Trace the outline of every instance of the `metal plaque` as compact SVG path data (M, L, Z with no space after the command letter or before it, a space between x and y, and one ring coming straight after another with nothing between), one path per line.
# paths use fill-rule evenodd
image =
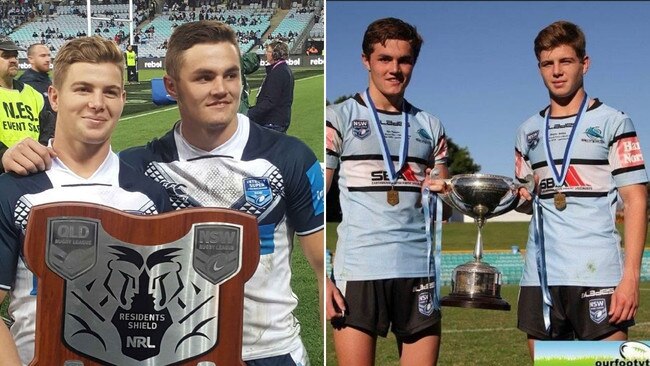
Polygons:
M108 364L121 365L170 365L206 353L215 347L218 341L219 284L234 276L241 269L241 226L223 223L195 224L185 236L174 242L152 246L133 245L116 239L105 232L99 221L56 218L49 223L48 264L65 279L65 301L63 332L64 343L76 352ZM88 240L93 237L90 223L94 224L94 262L87 259L87 252L76 254L77 246L91 247L90 242L77 242L73 240ZM69 269L66 259L72 255L79 268Z

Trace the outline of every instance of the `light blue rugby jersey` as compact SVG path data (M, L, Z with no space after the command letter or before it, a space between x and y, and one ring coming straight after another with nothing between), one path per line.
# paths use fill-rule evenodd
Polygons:
M615 226L616 207L620 199L617 195L617 188L634 184L644 184L648 181L640 145L631 119L625 114L606 105L595 99L595 103L588 109L575 133L570 166L562 191L566 196L566 209L560 211L554 207L553 196L558 190L554 183L552 170L548 168L543 141L546 109L528 119L519 128L516 139L516 176L521 179L532 172L540 176L541 200L543 211L545 245L548 285L605 287L617 285L621 279L623 263L620 248L620 236ZM557 118L551 118L549 131L551 150L556 167L560 171L565 147L576 115ZM521 286L538 286L539 282L535 257L537 249L532 222L529 230L524 271Z
M375 126L371 122L369 111L359 94L352 98L327 108L326 165L328 169L340 168L338 184L341 192L340 201L343 219L338 228L338 239L334 263L334 277L338 280L370 280L392 278L424 277L431 274L427 260L430 248L427 244L425 232L425 220L421 203L421 183L424 179L426 167L436 164L445 164L447 159L447 146L443 126L437 118L407 103L409 144L407 163L400 172L395 188L399 193L399 204L392 206L387 203L386 196L391 186L386 171ZM397 164L403 119L403 114L378 111L381 123L394 164Z

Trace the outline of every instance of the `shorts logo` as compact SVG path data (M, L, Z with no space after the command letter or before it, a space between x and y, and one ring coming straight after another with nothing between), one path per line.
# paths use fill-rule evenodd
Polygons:
M527 145L530 149L533 149L538 145L539 141L539 130L536 130L526 135Z
M255 207L262 208L268 205L272 201L273 197L269 182L267 178L247 178L243 180L245 197L246 201Z
M598 324L605 320L607 316L607 312L606 303L605 299L600 298L596 299L589 299L589 311L590 317L592 321Z
M430 316L433 312L433 304L431 291L426 290L417 294L418 298L418 308L420 313L426 316Z
M356 119L352 121L352 130L354 137L361 139L365 139L366 137L370 135L369 121L367 120L362 120Z

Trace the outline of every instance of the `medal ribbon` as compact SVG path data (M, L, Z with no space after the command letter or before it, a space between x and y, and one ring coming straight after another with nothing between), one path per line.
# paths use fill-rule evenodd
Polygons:
M371 113L371 119L378 132L377 135L380 145L383 158L391 185L394 185L397 180L397 174L406 160L408 153L408 116L405 110L406 106L404 100L402 103L403 121L398 165L397 170L392 162L392 159L390 153L380 122L377 110L369 94L369 89L367 89L362 96Z
M425 188L422 194L422 203L425 216L425 225L427 241L427 260L429 279L431 272L431 257L433 256L435 274L433 306L434 310L440 310L441 270L441 250L442 228L442 212L443 208L441 199L439 199L437 194L431 193L429 189ZM435 230L431 230L433 224ZM432 235L434 238L432 241Z
M550 146L549 134L550 106L546 114L545 119L544 131L545 131L544 141L546 153L546 160L548 165L552 172L556 187L560 188L564 184L570 163L570 153L574 144L573 141L574 136L580 121L583 120L583 116L586 112L586 107L589 98L586 93L577 114L576 119L571 130L565 149L560 173L558 172L553 159Z
M550 309L553 305L552 304L549 288L548 288L546 267L545 258L543 227L542 208L539 197L538 195L534 194L533 204L534 239L537 244L536 261L542 296L543 303L542 304L544 323L547 334L550 329Z
M542 296L543 303L542 303L544 322L546 331L550 332L550 310L552 303L550 293L548 286L546 269L542 212L543 210L539 196L534 194L533 206L534 238L537 245L536 261ZM570 165L570 155L573 145L573 139L578 128L579 123L586 112L586 108L589 99L587 94L585 93L574 122L565 149L560 172L556 168L551 152L549 134L550 106L546 114L544 129L545 134L543 140L546 153L546 160L553 177L556 187L561 188L565 181Z

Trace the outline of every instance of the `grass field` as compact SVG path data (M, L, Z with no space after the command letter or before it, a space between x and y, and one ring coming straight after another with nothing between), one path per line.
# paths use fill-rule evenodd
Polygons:
M162 70L144 70L139 73L140 84L126 85L127 102L121 119L113 135L112 145L115 152L129 147L141 145L167 132L179 118L178 109L174 106L155 106L151 101L151 93L150 78L162 77ZM305 141L322 162L323 156L323 132L324 78L322 69L303 69L294 70L295 83L294 100L292 112L292 123L288 133ZM303 255L296 240L296 248L292 257L292 265L293 275L292 286L300 302L295 313L302 325L302 337L313 365L323 365L323 328L319 317L318 294L315 276ZM262 69L248 77L252 89L258 88L264 76L264 70ZM255 100L256 90L252 90L251 106ZM1 314L6 314L6 303L1 310Z
M439 366L464 366L468 365L495 366L501 365L520 366L532 364L528 354L525 334L516 328L518 285L507 285L502 287L501 295L512 307L511 312L499 311L443 307L442 335ZM509 250L513 243L525 249L528 223L488 222L484 228L483 236L485 250ZM476 226L472 223L452 223L443 225L443 251L472 251L476 238ZM629 336L630 340L650 340L650 282L642 282L641 287L641 296L640 305L636 318L637 325L631 328ZM376 357L376 366L399 365L394 335L390 332L388 338L378 338ZM327 366L337 365L330 326L326 329ZM326 246L331 250L335 250L336 238L336 223L328 223ZM448 285L442 288L443 297L451 291ZM648 240L645 248L650 248Z

